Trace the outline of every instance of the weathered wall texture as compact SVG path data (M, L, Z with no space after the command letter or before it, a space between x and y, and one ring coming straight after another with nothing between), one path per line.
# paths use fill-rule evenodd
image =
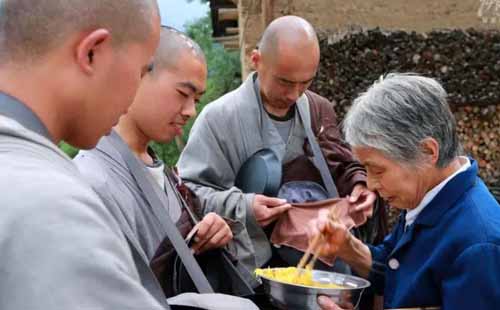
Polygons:
M244 76L248 73L251 67L248 61L248 55L255 46L263 30L269 21L277 17L290 14L302 16L313 24L317 30L340 31L348 30L352 26L360 26L367 29L378 27L389 30L404 30L422 32L445 28L456 29L464 29L472 27L479 29L497 27L491 24L484 24L477 15L480 5L480 0L421 0L415 1L401 0L268 0L238 0L240 36Z

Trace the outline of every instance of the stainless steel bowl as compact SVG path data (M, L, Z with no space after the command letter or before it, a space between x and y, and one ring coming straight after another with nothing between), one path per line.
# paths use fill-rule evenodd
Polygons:
M316 270L312 270L313 281L326 284L336 284L342 286L342 288L317 288L309 286L305 286L285 283L276 281L265 276L260 276L263 282L266 292L270 299L273 305L281 309L294 310L316 310L320 309L317 303L317 297L320 295L330 296L336 303L341 304L351 303L357 309L361 296L365 288L370 287L370 282L364 279L357 277L338 273Z

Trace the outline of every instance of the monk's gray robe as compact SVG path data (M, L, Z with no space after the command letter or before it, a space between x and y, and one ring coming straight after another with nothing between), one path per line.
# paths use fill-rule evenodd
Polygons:
M129 170L121 155L112 144L112 140L121 139L118 135L111 135L101 138L96 148L89 151L80 151L74 161L85 178L104 201L106 205L116 204L119 208L127 223L129 228L137 238L140 246L148 260L151 261L161 243L166 238L166 233L148 203ZM168 205L164 206L167 210L170 217L174 223L180 218L181 209L173 189L166 179L165 191ZM117 142L124 143L122 140Z
M114 216L122 218L120 222L123 229L129 230L137 242L132 245L141 253L141 257L134 257L136 263L142 265L145 260L149 263L153 258L162 241L167 237L167 233L162 227L160 220L153 211L129 170L121 155L115 147L116 143L125 143L117 133L101 138L95 149L88 151L80 151L74 160L78 168L102 199L108 208L117 209L118 212L112 212ZM247 300L220 294L184 294L174 297L171 302L184 300L184 305L201 306L205 309L255 309L253 304ZM174 223L179 219L181 212L181 207L176 197L175 188L165 176L165 191L167 204L163 206ZM157 278L151 278L151 268L140 271L141 279L146 287L156 288L152 283L158 284ZM214 304L214 298L220 302L219 307ZM225 303L225 307L220 306ZM153 178L149 179L154 182Z
M223 216L239 221L245 225L246 229L245 234L241 234L237 241L238 249L238 258L251 270L266 263L271 258L271 251L270 244L264 232L257 222L253 213L252 205L254 194L246 194L234 186L235 176L244 162L257 151L263 148L271 148L278 156L282 163L286 163L305 153L303 147L306 136L304 127L297 111L296 112L288 141L284 141L268 115L258 101L254 87L254 74L251 74L240 87L206 106L196 120L190 134L188 142L179 160L178 165L180 176L199 198L206 212L215 212ZM309 105L304 94L296 103L305 105L306 117L305 121L309 121Z
M0 116L0 229L0 310L52 310L165 309L142 285L127 242L117 223L92 189L84 180L71 160L49 140L8 118Z

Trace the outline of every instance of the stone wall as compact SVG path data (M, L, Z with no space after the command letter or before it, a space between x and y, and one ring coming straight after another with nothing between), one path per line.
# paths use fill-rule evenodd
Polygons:
M240 44L242 55L242 63L244 76L252 69L247 56L256 45L266 25L273 19L280 16L292 14L301 16L311 22L316 29L321 30L342 32L349 29L353 26L368 29L379 27L390 30L403 30L421 32L428 32L434 29L466 29L472 27L479 29L498 27L495 25L482 23L477 14L480 6L480 0L422 0L416 1L398 0L260 0L238 0L240 36Z

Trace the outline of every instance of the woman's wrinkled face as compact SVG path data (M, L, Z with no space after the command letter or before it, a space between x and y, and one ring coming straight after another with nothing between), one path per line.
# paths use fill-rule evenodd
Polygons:
M412 209L418 206L427 191L429 181L426 175L426 167L415 168L410 165L404 165L389 158L382 152L370 147L353 147L353 152L356 157L365 167L367 171L367 180L368 188L373 191L377 191L382 198L387 201L390 206L400 209Z

